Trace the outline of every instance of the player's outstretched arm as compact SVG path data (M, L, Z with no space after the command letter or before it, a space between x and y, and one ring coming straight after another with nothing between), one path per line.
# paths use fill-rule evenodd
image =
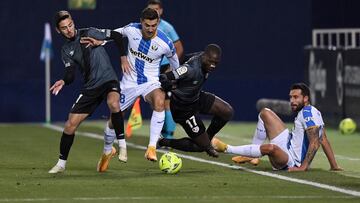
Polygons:
M338 165L336 161L335 156L329 141L327 138L325 130L325 128L324 127L323 134L321 141L321 145L324 152L329 162L330 166L330 170L335 171L341 171L344 170L340 167Z
M319 127L317 126L313 126L307 129L306 130L307 135L309 142L309 146L307 151L305 157L304 161L302 162L300 167L293 167L289 168L289 171L304 171L308 170L309 167L317 151L320 146L319 131Z
M52 91L52 94L57 95L62 88L65 84L64 79L63 81L62 79L57 81L54 83L55 84L51 86L50 91Z

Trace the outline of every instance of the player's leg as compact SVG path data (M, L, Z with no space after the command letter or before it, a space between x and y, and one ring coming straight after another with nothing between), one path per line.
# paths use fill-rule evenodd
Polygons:
M272 139L278 135L286 129L285 125L279 117L271 110L267 108L263 108L259 113L257 126L255 130L252 142L253 145L260 145L264 142L266 138ZM237 157L233 157L232 160L237 163L242 163L249 162L254 165L258 165L260 161L258 158L253 159L255 158L238 156Z
M156 150L157 141L159 140L162 128L163 128L165 115L164 111L164 107L165 93L159 88L155 88L157 89L153 89L150 93L146 94L145 99L145 101L149 103L153 111L150 123L150 138L148 146L148 148L145 154L145 158L151 161L157 161Z
M108 87L109 91L106 96L106 98L107 104L110 110L111 114L110 119L111 117L111 123L114 128L115 133L105 133L104 138L104 148L103 153L98 163L97 167L97 171L102 172L106 171L108 167L111 158L115 155L116 151L113 145L116 136L123 137L124 139L124 125L123 116L121 111L119 102L120 94L112 88L111 84L110 83ZM112 85L118 86L117 82Z
M234 112L233 109L230 104L218 97L210 93L206 92L201 92L200 97L200 113L213 115L213 117L209 126L207 129L207 131L210 140L221 130L232 117Z
M60 142L60 153L59 158L57 163L53 168L49 170L49 173L59 173L64 171L66 166L66 162L69 154L69 152L73 143L76 129L77 129L80 124L89 114L70 113L67 121L66 121Z
M174 120L173 119L172 114L170 108L170 96L171 92L167 92L165 95L165 119L162 131L161 130L162 137L167 138L172 138L176 127L176 124ZM168 64L164 65L163 64L160 68L160 73L165 73L171 71L170 65Z
M210 156L214 157L218 157L218 154L212 146L204 124L199 116L195 114L194 114L186 119L180 121L179 123L183 128L187 134L193 141L193 142ZM200 151L194 146L189 146L189 150L190 152L190 147L192 147L194 151Z
M106 126L104 131L105 133L104 137L112 137L116 136L117 140L118 140L119 152L118 160L122 162L127 162L127 148L126 143L125 136L120 134L117 135L112 124L109 119L107 126L106 124ZM123 112L127 110L135 101L138 96L136 87L131 87L133 88L121 88L121 92L119 100L119 103L121 112Z

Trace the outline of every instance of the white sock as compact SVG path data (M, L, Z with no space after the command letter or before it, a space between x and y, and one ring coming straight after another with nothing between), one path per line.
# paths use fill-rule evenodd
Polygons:
M256 158L258 158L262 156L260 149L260 145L256 144L249 144L251 145L234 146L228 145L226 152L227 153L235 154L243 156L251 157Z
M123 148L126 149L127 148L126 141L125 139L119 139L118 142L119 148Z
M105 154L109 154L112 150L113 143L116 137L115 131L114 129L110 129L108 125L108 123L106 123L106 126L104 132L104 146L103 153Z
M266 132L263 120L261 118L259 113L258 120L258 121L256 129L254 133L253 140L252 139L252 144L263 144L267 136L266 137Z
M56 165L61 166L59 167L65 168L66 164L66 160L59 159Z
M157 142L160 136L162 128L163 128L165 116L165 111L158 112L154 111L153 111L151 119L150 128L150 135L149 146L157 147L156 146Z

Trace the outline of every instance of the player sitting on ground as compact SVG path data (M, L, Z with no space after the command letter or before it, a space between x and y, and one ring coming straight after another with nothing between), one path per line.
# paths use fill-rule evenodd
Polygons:
M321 142L328 142L325 131L324 124L321 114L314 106L310 105L310 90L304 83L295 83L290 89L290 101L292 111L297 112L297 115L294 122L294 126L290 134L289 131L281 120L274 112L267 108L261 110L254 138L257 144L238 146L227 145L219 140L214 138L212 143L218 151L221 151L226 153L235 154L252 158L258 158L265 155L269 157L270 162L274 169L287 169L290 171L304 171L308 170L313 159L317 151L320 146ZM332 170L342 170L337 165L335 159L330 161ZM270 142L269 144L262 144L266 138L269 138Z

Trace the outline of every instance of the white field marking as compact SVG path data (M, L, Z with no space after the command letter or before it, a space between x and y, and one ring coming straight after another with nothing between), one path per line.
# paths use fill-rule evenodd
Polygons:
M284 180L289 182L293 182L301 184L313 186L319 188L337 192L346 194L358 197L360 197L360 191L345 189L334 186L329 185L301 179L293 178L281 175L268 172L249 169L245 167L224 163L213 161L187 155L177 153L179 156L187 159L200 162L205 163L221 166L233 169L239 169L252 173L258 174L264 176L272 177L277 179ZM79 132L76 134L97 139L103 140L103 136L98 134L83 132ZM63 128L61 127L49 124L45 124L42 126L58 131L63 131ZM133 148L145 150L147 148L144 146L139 145L132 143L127 143L127 146L133 147ZM167 152L168 151L162 150L156 150L163 153Z
M6 198L0 199L0 202L35 202L58 201L97 201L101 200L105 201L118 200L214 200L221 199L219 200L230 199L271 199L353 199L358 198L353 196L319 196L305 195L285 196L271 195L267 196L261 195L250 195L240 196L242 195L234 196L235 195L227 196L229 195L223 196L207 196L209 195L203 196L175 196L134 196L128 197L124 196L116 197L85 197L63 198L20 198L12 199Z

